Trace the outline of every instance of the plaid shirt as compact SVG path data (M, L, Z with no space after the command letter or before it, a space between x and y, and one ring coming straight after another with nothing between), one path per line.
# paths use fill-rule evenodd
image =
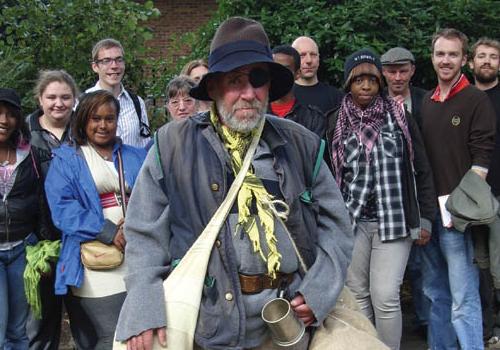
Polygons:
M402 173L404 142L403 132L393 122L388 112L386 122L382 127L372 151L370 159L368 161L362 145L354 133L350 133L344 143L345 151L343 170L342 191L346 205L353 219L354 226L361 220L371 216L378 220L380 241L387 241L409 236L406 226L403 203L402 184L401 179ZM376 213L370 213L370 202L374 195Z

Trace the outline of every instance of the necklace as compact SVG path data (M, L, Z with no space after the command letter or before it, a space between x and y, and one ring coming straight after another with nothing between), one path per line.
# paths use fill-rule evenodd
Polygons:
M110 159L110 157L102 154L93 144L89 142L88 144L92 147L92 148L100 157L106 161L109 161Z
M0 163L0 166L4 167L10 164L10 147L8 147L7 154L7 156L5 160L4 161Z

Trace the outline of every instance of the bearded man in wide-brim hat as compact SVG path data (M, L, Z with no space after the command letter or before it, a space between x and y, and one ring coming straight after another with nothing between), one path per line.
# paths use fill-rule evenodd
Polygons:
M149 153L136 183L128 208L125 230L130 270L126 280L128 294L121 313L117 331L117 339L128 343L128 349L150 349L154 334L163 342L169 337L165 329L167 322L175 324L177 319L166 319L165 300L162 283L202 232L223 200L240 169L247 150L256 133L262 130L254 156L234 203L212 248L204 282L194 341L194 349L273 349L270 333L261 317L262 306L282 292L290 300L294 314L307 326L318 326L333 307L342 289L353 243L350 222L337 186L321 155L319 138L299 124L265 114L268 103L285 95L292 87L293 77L289 70L273 61L268 38L261 24L252 20L236 17L227 20L220 25L212 41L209 58L209 72L189 93L196 99L214 101L212 109L182 121L169 123L158 131L156 143ZM307 272L302 269L293 246L295 244L307 267ZM307 349L307 333L293 349ZM317 162L319 171L313 171Z

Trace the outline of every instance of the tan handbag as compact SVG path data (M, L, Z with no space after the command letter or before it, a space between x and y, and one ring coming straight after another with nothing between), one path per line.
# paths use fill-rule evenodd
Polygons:
M113 244L108 245L98 240L93 240L81 244L81 260L84 266L92 270L108 270L113 269L121 265L125 255ZM126 198L122 159L120 150L117 154L119 170L118 172L121 197L121 205L123 213L123 217L125 217L126 209Z
M116 268L122 264L124 255L114 244L108 245L96 240L92 241L86 242L81 244L81 260L84 266L92 270L108 270Z

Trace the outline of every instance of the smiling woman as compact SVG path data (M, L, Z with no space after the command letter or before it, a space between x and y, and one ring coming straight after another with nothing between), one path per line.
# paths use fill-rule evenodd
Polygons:
M119 251L123 252L126 244L123 228L123 220L129 195L145 156L145 150L122 144L120 139L116 137L117 120L120 109L119 103L110 92L103 89L83 95L75 112L71 128L73 139L73 145L64 145L55 151L46 181L47 197L55 225L62 231L63 241L56 274L55 289L57 295L69 294L66 298L72 329L78 335L75 339L78 348L103 349L111 349L114 332L119 312L125 296L125 286L123 278L127 263L126 254L120 265L116 267L107 266L103 270L87 264L83 268L80 247L88 243L102 247L105 253Z
M39 175L38 153L31 146L29 142L30 134L22 114L20 99L15 90L0 88L0 277L0 349L28 349L28 341L25 328L28 313L28 305L25 294L25 286L23 280L23 275L26 265L26 254L28 247L34 245L37 240L37 235L45 238L40 219L41 207L43 203L42 182Z
M355 230L355 240L352 260L347 273L346 285L351 289L362 311L376 326L380 339L393 350L399 350L402 331L402 317L399 296L399 292L413 240L419 245L425 245L430 239L431 221L434 215L435 205L432 178L420 135L413 119L406 116L402 106L383 92L382 67L380 60L371 50L364 49L354 53L346 59L344 72L346 96L342 100L340 109L329 114L327 137L332 170L341 190ZM430 200L425 201L417 197L417 193Z

